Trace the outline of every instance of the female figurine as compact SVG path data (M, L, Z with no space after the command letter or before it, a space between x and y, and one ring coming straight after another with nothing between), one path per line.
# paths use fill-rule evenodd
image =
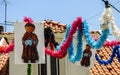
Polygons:
M38 61L39 59L37 49L38 39L37 35L34 33L33 32L35 29L35 25L30 22L31 23L27 22L29 23L26 23L25 28L26 31L22 38L23 49L22 58L24 63L28 63L30 60L31 63L35 63L37 59ZM24 19L24 21L25 21L25 20ZM29 21L29 20L28 19L28 21Z

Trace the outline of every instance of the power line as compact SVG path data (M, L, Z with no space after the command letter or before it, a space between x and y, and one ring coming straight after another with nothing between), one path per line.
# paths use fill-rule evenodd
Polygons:
M6 26L15 26L12 24L6 24ZM1 25L5 25L5 23L0 23Z
M120 1L119 1L114 4L115 5L116 5L120 3Z
M98 16L98 14L99 16L101 12L102 14L102 11L98 13L91 17L85 20L87 20L87 21L92 19Z
M85 20L88 20L86 21L91 20L100 15L101 12L102 14L102 11L100 11L100 12L89 18ZM120 1L118 1L112 5L113 8L120 13L120 11L113 6L114 5L118 5L116 4L120 3ZM110 3L110 5L111 5L111 4Z
M111 4L110 4L108 0L102 0L105 4L106 9L107 8L111 6L113 8L118 12L120 13L120 11L115 7Z
M116 11L120 13L120 9L119 11L117 8L110 4L110 6L114 8Z

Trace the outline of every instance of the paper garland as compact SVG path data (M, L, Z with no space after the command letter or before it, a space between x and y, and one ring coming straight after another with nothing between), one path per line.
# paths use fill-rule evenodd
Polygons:
M82 44L83 46L82 41L82 34L79 29L77 32L77 42L78 40L77 45L77 49L76 53L74 53L74 49L73 44L71 44L68 50L68 52L69 58L72 63L76 63L75 62L80 60L82 57Z
M96 41L93 39L89 31L88 25L85 20L83 23L84 30L83 28L83 34L85 37L87 42L91 47L92 48L100 49L103 45L107 38L109 34L109 29L107 29L103 30L101 35L99 39Z
M69 48L68 48L68 57L69 57L69 59L72 63L75 63L76 61L79 61L81 58L82 57L82 32L81 32L82 31L80 26L80 30L77 30L77 41L79 42L77 43L77 50L76 53L74 53L74 43L73 43L73 38ZM62 40L61 46L62 44L66 39L68 37L68 33L69 33L71 26L70 24L69 25L67 25L66 33L63 40ZM59 46L57 47L57 51L59 49ZM80 30L81 30L81 31Z
M79 24L80 27L79 30L82 29L83 30L83 34L85 37L88 44L93 48L94 48L98 49L102 47L107 38L109 34L109 26L110 22L109 22L111 18L109 17L111 17L111 13L109 8L106 8L103 13L102 15L103 15L101 19L101 23L102 33L99 39L97 40L99 41L95 41L93 38L92 40L92 36L90 34L88 25L85 20L82 24L82 27L80 22ZM72 25L71 29L68 35L67 40L65 40L65 41L61 46L59 51L53 51L46 48L45 49L45 53L47 53L49 55L53 56L57 58L61 58L65 56L67 52L66 53L66 49L69 49L67 48L71 45L69 44L73 41L71 41L73 37L73 35L76 31L77 27L75 29L75 26L73 26L78 24L76 22L78 21L74 21ZM73 51L71 51L68 53L70 54L70 58L72 58L71 55L71 53L69 53ZM70 38L69 43L66 44L67 41L68 43L68 38L69 40ZM71 32L72 30L73 28L73 32ZM74 62L73 60L72 62Z
M103 46L107 47L111 47L115 46L120 45L120 41L114 40L112 41L106 41Z
M14 41L12 41L9 45L3 46L1 44L0 49L0 54L12 52L10 51L13 51L14 47ZM1 41L0 40L0 42L1 42Z
M111 27L112 27L112 34L116 37L117 40L116 41L111 41L111 42L107 41L105 43L104 46L110 46L111 47L115 46L113 49L112 53L110 57L108 60L102 60L99 58L98 54L95 55L96 60L101 64L108 65L108 64L112 63L114 57L117 56L120 63L120 45L119 45L120 44L120 31L116 25L114 20L114 17L113 18L112 11L111 10L109 10L109 13L111 13L110 15L111 17L110 17L111 18L109 22L111 23ZM117 41L117 40L119 40Z
M107 38L109 34L109 30L110 32L109 27L111 23L109 22L111 19L111 15L110 8L106 8L103 13L101 19L101 24L102 32L100 38L96 41L94 40L90 34L89 27L88 26L88 22L87 24L85 20L82 25L83 29L83 34L85 37L87 42L91 47L92 48L100 49L103 45Z
M120 45L120 41L114 40L111 41L107 40L104 44L103 46L106 47L111 47L115 46ZM98 39L99 38L94 38L93 36L93 38L96 42Z
M82 18L80 17L78 17L77 20L75 20L72 24L72 26L69 33L67 38L64 43L60 46L60 50L58 51L54 51L47 48L45 48L45 53L49 55L57 58L61 58L65 57L66 53L67 55L67 50L69 47L72 41L73 35L76 31L79 26L79 30L80 29L80 25L82 22Z
M95 56L96 60L101 64L107 65L111 63L112 63L114 57L117 56L119 63L120 61L120 45L116 46L113 48L112 54L108 60L101 60L98 55L97 53Z
M114 40L111 41L107 40L104 44L103 46L106 47L111 47L115 46L120 45L120 41ZM98 39L99 38L94 38L93 36L93 38L96 42Z
M112 17L111 24L112 22L111 26L112 30L112 34L116 37L116 39L120 41L120 29L118 29L117 24L116 26L115 22L113 15Z

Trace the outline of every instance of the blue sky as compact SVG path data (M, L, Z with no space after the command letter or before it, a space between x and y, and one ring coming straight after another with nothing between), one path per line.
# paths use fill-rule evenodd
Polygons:
M20 22L23 21L23 17L26 16L32 17L35 22L42 21L46 19L48 19L59 22L66 24L70 24L75 20L77 16L82 16L84 20L86 19L89 24L90 29L92 30L96 30L100 29L100 23L99 19L103 10L104 10L104 2L103 4L102 0L13 0L7 0L7 21L11 22L20 21ZM3 0L0 0L0 23L4 23L4 5ZM116 22L120 29L120 13L116 12L113 8L113 12ZM110 3L114 5L114 6L120 10L120 0L109 0ZM8 28L7 26L7 31L14 31L14 27L13 26L9 26ZM90 18L94 16L97 15L96 17L92 18Z

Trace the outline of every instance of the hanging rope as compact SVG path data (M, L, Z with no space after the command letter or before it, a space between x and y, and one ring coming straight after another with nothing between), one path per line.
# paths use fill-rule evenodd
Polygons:
M111 4L110 4L108 0L101 0L105 3L105 7L108 8L111 6L113 8L119 13L120 13L120 10L119 10L114 6Z

